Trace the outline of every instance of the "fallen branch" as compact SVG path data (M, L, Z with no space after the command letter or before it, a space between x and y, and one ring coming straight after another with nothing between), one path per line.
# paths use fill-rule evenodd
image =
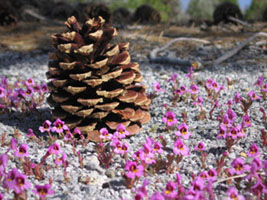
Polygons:
M256 38L262 36L266 36L267 38L267 33L263 32L260 32L256 33L250 37L245 41L243 42L235 48L231 50L224 55L216 59L212 64L213 65L217 65L228 59L239 52L239 51L247 45Z
M251 25L246 22L231 16L227 18L232 21L240 24L244 26L249 26Z
M195 38L188 38L182 37L180 38L176 38L168 42L167 44L162 47L158 47L152 50L148 56L149 61L153 63L161 63L177 65L189 66L193 63L191 61L187 60L180 59L167 57L157 57L157 54L161 51L165 50L166 49L174 43L178 41L193 41L202 43L207 44L211 43L210 42L206 40Z

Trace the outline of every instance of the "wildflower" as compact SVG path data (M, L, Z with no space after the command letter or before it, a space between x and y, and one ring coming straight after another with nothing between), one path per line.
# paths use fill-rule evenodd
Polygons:
M226 106L227 104L230 109L233 104L234 103L233 100L231 100L231 99L227 101Z
M160 192L157 192L153 193L153 194L150 198L149 200L165 200L164 196L162 196Z
M41 198L39 199L45 199L47 195L53 195L54 193L55 192L51 189L51 185L50 184L47 184L43 185L35 185L35 190L31 190Z
M238 91L235 95L234 100L235 103L237 104L241 102L242 100L242 98L239 92Z
M170 181L169 181L165 188L163 192L163 195L167 198L176 198L177 194L176 188L177 188L176 184L174 182Z
M28 153L29 146L26 144L21 144L18 149L14 152L14 155L18 157L25 157L29 156L29 151Z
M100 138L104 140L111 140L112 138L112 134L109 133L107 129L108 128L101 128L100 131Z
M0 200L4 200L4 196L1 192L0 195Z
M31 87L27 87L26 92L25 90L25 95L31 97L33 95L34 91L35 90Z
M118 125L115 132L114 133L114 137L116 137L120 139L122 139L131 134L128 132L123 124L119 124L121 125Z
M15 180L16 176L19 174L19 170L18 172L17 168L12 168L8 173L7 178L6 176L3 182L3 186L4 188L8 188L10 190L14 188Z
M264 83L264 77L263 76L259 76L257 81L256 81L254 85L257 86L261 87L260 86Z
M57 157L54 161L56 165L60 165L66 162L66 160L67 156L64 152L61 157Z
M204 182L202 178L197 177L197 178L193 180L192 185L192 189L195 191L202 191L204 188Z
M115 145L115 149L114 152L120 154L124 155L126 153L129 151L129 147L127 143L120 144L119 141L119 139L116 147Z
M174 154L185 155L189 155L189 148L185 145L184 144L180 138L178 138L175 143L174 146L173 150Z
M159 154L163 152L162 148L162 144L159 142L155 142L153 149L153 151L159 153Z
M229 108L227 111L227 113L226 113L229 120L232 122L236 119L237 115L236 114L232 109L233 108Z
M73 139L73 135L69 129L65 131L67 132L64 134L64 140L67 141L72 141Z
M162 122L166 124L167 127L170 127L177 123L177 119L175 118L176 116L173 112L169 111L168 110L165 114L165 117L162 118Z
M255 157L259 155L260 154L259 149L256 143L253 143L250 147L248 154L247 152L248 156L253 157Z
M156 92L162 92L160 91L164 92L164 89L162 89L159 82L155 82L153 85L155 93Z
M31 78L30 78L23 82L24 85L28 87L36 85L35 84L35 83L33 79Z
M180 87L180 91L179 95L183 95L187 90L185 86L182 86Z
M28 132L26 135L28 137L35 137L35 135L32 129L30 128L29 127Z
M242 119L242 126L245 127L251 127L251 121L249 116L247 115L249 114L245 114Z
M65 123L59 119L58 119L53 123L54 127L51 128L51 131L59 133L63 133L63 131L68 129L67 125L63 124Z
M226 130L227 132L227 128L224 124L220 124L219 129L219 131L217 137L219 139L226 138L227 137Z
M189 139L189 137L190 137L192 133L188 131L188 126L184 123L180 124L178 127L178 131L175 132L175 135L180 136L181 136L185 139Z
M81 140L85 139L83 135L79 129L80 128L75 128L73 131L73 135L76 136L74 135L79 135L80 139L83 139Z
M185 75L191 80L194 78L192 76L194 71L192 70L194 69L192 65L189 70L189 73Z
M238 129L235 127L231 127L229 130L228 134L227 132L227 137L232 137L232 139L237 139L237 138L242 136Z
M215 92L219 92L222 88L220 87L216 81L213 81L211 87Z
M142 149L140 149L133 154L133 158L136 160L140 160L140 156L142 151L143 153Z
M258 175L257 171L261 169L260 165L257 164L257 162L254 161L256 159L257 159L261 160L260 159L256 157L255 159L253 160L254 162L251 163L251 165L248 175L244 178L250 180L251 180L251 178L259 179L259 175Z
M261 89L262 94L263 93L267 92L267 83L265 83Z
M227 191L227 200L245 200L244 196L240 195L238 195L238 192L235 187L231 186L233 187L229 187Z
M0 98L4 98L6 95L6 90L2 87L0 87Z
M33 87L34 91L35 92L40 93L41 91L41 86L40 85L36 85Z
M192 94L197 94L198 90L198 89L197 85L193 84L190 86L189 92Z
M49 120L45 120L45 121L42 126L39 127L39 131L43 133L43 132L47 131L48 133L51 129L51 122Z
M264 194L267 194L267 189L265 185L264 184L261 179L258 179L255 185L251 187L251 189L252 193L258 196L259 197Z
M243 128L239 123L236 127L237 131L238 131L238 135L236 136L241 137L245 137L246 136L245 132Z
M14 181L14 188L13 188L15 192L16 193L18 194L31 187L30 181L29 183L26 179L27 177L27 176L21 173L17 173Z
M199 177L203 179L204 180L206 180L208 177L208 173L205 171L201 172L200 172L198 176Z
M205 144L203 142L199 142L198 144L194 149L194 150L199 151L200 151L200 152L205 150Z
M48 87L46 83L42 83L44 84L41 84L41 92L44 93L48 92Z
M228 127L228 128L232 126L232 121L227 117L229 116L225 115L222 120L222 124L227 127Z
M15 138L12 138L10 142L10 145L12 150L16 150L18 142Z
M61 153L63 151L60 149L60 145L56 143L53 144L49 147L48 152L51 154L53 154L57 155Z
M147 152L142 151L140 154L140 160L147 164L152 164L156 163L155 156L155 154L151 152L145 153Z
M212 83L215 82L211 79L208 79L205 84L205 86L209 89L213 88L212 87Z
M143 200L145 197L145 195L141 192L139 192L135 195L134 200Z
M230 174L233 175L235 174L238 175L242 174L243 172L249 169L249 166L244 164L244 160L241 158L236 158L231 164L233 168L229 170Z
M1 85L6 88L8 86L8 82L6 78L3 76L1 78Z
M178 74L174 72L171 77L168 81L168 82L171 81L175 84L177 80Z
M197 100L193 102L193 105L195 106L199 105L197 106L201 106L203 102L203 98L201 97L197 97Z
M213 182L216 181L217 175L217 171L214 169L209 169L207 173L208 175L207 179Z
M253 90L252 90L248 93L248 97L252 100L257 100L261 99L258 95L257 96Z
M137 163L133 161L127 161L126 166L125 164L125 169L128 170L128 174L127 172L126 176L131 179L137 177L141 177L143 173L144 169L145 168L141 165L137 165Z

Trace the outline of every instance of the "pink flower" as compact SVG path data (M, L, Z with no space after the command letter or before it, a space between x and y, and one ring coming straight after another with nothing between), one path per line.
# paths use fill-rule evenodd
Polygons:
M173 199L177 197L177 191L176 189L177 187L175 183L171 181L169 181L165 188L163 192L163 194L167 199L169 198L173 198Z
M39 131L43 133L43 132L48 131L46 132L50 131L51 127L51 122L49 120L45 120L45 121L42 126L39 127Z
M184 144L180 138L178 138L174 144L174 146L173 150L174 154L185 155L183 156L189 155L189 148L185 145Z
M54 127L51 128L51 131L59 133L63 133L64 130L68 130L68 129L67 125L63 124L65 123L59 119L58 119L53 123Z
M64 140L67 141L72 141L74 137L72 133L71 134L70 130L66 130L66 133L64 135Z
M220 87L216 81L213 81L211 87L215 92L219 92L222 88Z
M259 87L264 83L264 79L263 76L259 76L257 81L256 81L254 85L256 86L260 86Z
M177 123L177 119L175 118L175 114L173 112L169 111L165 113L165 117L162 118L162 122L166 124L166 126L170 127Z
M18 168L12 168L8 173L7 178L6 176L3 182L3 186L4 188L8 188L10 190L14 188L15 183L15 179L16 177L19 173L20 172L16 169Z
M234 101L236 104L241 102L242 100L242 98L239 92L237 92L234 98Z
M27 87L26 92L25 90L25 95L28 96L32 97L31 96L33 95L34 91L35 90L31 87Z
M248 97L252 100L257 100L262 99L257 95L255 93L253 89L252 92L251 90L248 94Z
M155 154L151 152L145 153L147 152L142 151L140 154L140 160L147 164L152 164L156 163L155 156Z
M182 86L180 87L180 91L179 95L183 95L187 90L185 86Z
M142 151L143 153L142 149L140 149L133 154L133 158L136 160L140 160L140 156Z
M178 127L178 131L175 132L175 135L180 136L181 136L185 139L189 139L189 137L190 137L192 133L188 131L188 126L184 123L180 124Z
M26 85L28 87L36 85L35 84L35 83L33 79L31 78L27 79L24 83L23 81L24 85Z
M28 132L26 135L28 137L35 137L35 135L32 129L30 128L29 127Z
M51 185L50 184L47 184L43 185L35 185L35 190L32 191L40 197L40 199L45 199L47 195L53 195L54 193L55 192L51 189Z
M232 139L237 139L237 138L242 136L238 129L235 127L231 127L229 130L228 134L227 132L227 137L232 137Z
M198 93L198 89L197 85L193 84L190 86L189 92L192 94L197 94Z
M222 124L227 127L228 127L228 128L232 126L232 121L227 117L229 116L225 115L222 121Z
M12 150L16 150L17 148L18 140L17 142L16 138L12 138L10 142L10 145Z
M213 182L216 181L217 177L217 171L214 169L209 169L207 173L208 175L207 179Z
M154 91L157 92L162 92L160 91L164 92L164 89L162 89L159 82L155 82L154 84L153 82Z
M144 169L145 168L141 165L137 165L137 163L132 161L127 161L126 166L125 164L125 169L129 171L128 172L126 175L128 178L132 179L136 177L137 175L137 177L141 177L143 173Z
M0 200L4 200L4 196L1 192L0 195Z
M46 83L42 83L44 84L41 84L41 92L43 93L47 93L48 91L48 87Z
M201 172L200 172L198 176L199 177L203 179L204 180L206 180L208 177L208 173L205 171Z
M194 72L193 69L195 68L192 66L190 66L189 73L185 75L191 80L194 78L192 76Z
M117 125L119 126L117 127L115 132L114 133L114 137L116 137L120 139L122 139L131 134L128 132L123 124L119 124L121 125Z
M64 152L61 157L57 157L54 161L56 165L60 165L66 162L66 160L67 156Z
M162 148L162 144L159 142L155 142L154 144L153 151L159 153L160 155L163 151Z
M241 158L236 158L231 164L233 168L229 170L230 174L233 175L235 174L238 175L242 174L243 172L249 170L249 166L247 165L245 165L245 163L243 159Z
M215 81L211 79L208 79L205 84L205 86L209 89L213 88L212 87L212 83Z
M153 193L153 194L150 198L149 200L165 200L165 199L163 195L162 196L160 192L157 192Z
M28 153L29 146L26 144L21 144L18 149L14 152L14 155L18 157L25 157L29 156L29 151Z
M16 193L18 194L31 187L31 186L30 182L29 182L26 180L27 176L21 173L17 173L15 178L14 181L14 188L13 188L15 192Z
M255 185L251 187L251 190L253 194L257 195L257 197L261 197L261 195L264 196L262 195L267 194L267 189L265 185L263 184L261 179L258 179Z
M232 109L233 108L229 108L227 111L227 113L226 113L229 120L232 122L236 119L237 115L236 114Z
M0 98L4 98L6 95L6 90L2 87L0 87Z
M217 137L219 139L226 138L227 137L226 130L227 132L227 128L224 124L220 124L219 129L219 131Z
M4 153L0 155L0 169L5 169L7 167L8 163L8 157L6 153Z
M251 127L251 121L249 116L247 115L249 114L245 114L242 119L242 126L245 127Z
M241 137L239 138L244 137L246 136L246 134L243 128L239 123L236 127L236 128L238 132L238 137Z
M99 132L100 132L100 138L104 140L111 140L112 138L112 134L110 134L107 129L108 128L101 128Z
M84 136L79 129L80 128L75 128L73 131L73 135L76 136L74 135L79 135L80 139L83 140L85 139Z
M120 143L119 139L117 143L118 145L115 146L114 152L119 154L123 155L129 151L129 147L127 143L120 144Z
M200 151L200 152L205 150L205 144L203 142L199 142L198 144L194 149L194 150L199 151Z
M61 153L62 151L59 144L55 143L53 144L49 147L48 151L50 154L54 154L57 155Z
M261 89L262 94L263 93L267 92L267 83L265 83Z
M204 180L202 178L198 177L197 178L193 180L191 188L192 189L197 192L199 192L203 190L204 188Z
M240 195L238 195L238 192L235 187L231 186L233 187L229 187L227 191L227 200L245 200L244 196Z
M145 196L142 192L139 192L135 195L134 200L144 200Z
M248 154L247 152L248 156L252 157L256 157L256 156L260 155L259 149L256 143L253 143L250 147Z
M201 97L197 97L197 100L193 102L193 105L195 106L199 105L197 106L201 106L203 102L203 98Z
M177 80L178 74L174 72L171 77L168 81L168 82L171 81L175 84Z

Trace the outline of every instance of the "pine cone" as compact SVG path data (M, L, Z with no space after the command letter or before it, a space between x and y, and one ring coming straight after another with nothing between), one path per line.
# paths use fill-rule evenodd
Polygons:
M54 118L59 118L64 121L71 129L78 128L92 141L99 141L99 130L104 127L108 128L112 132L116 129L119 124L123 124L131 134L137 134L141 129L141 125L149 121L150 117L148 111L151 100L145 95L145 86L141 85L142 77L140 72L138 63L130 62L130 56L128 52L129 43L110 44L111 39L118 34L114 27L103 28L104 20L102 17L90 19L81 27L75 17L71 16L65 23L70 31L65 33L52 35L53 44L57 51L49 57L53 60L49 62L49 70L46 75L50 81L48 84L51 94L47 100L50 106L54 108L52 112Z

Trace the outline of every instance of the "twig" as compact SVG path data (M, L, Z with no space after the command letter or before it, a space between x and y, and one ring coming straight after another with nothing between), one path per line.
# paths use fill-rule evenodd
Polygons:
M174 43L178 41L193 41L202 43L207 44L211 43L210 42L206 40L195 38L191 38L179 37L181 38L176 38L170 41L165 45L162 47L158 47L152 50L148 56L148 58L150 62L159 63L165 63L177 65L184 65L189 66L193 63L191 61L187 60L180 59L167 57L157 57L157 53L166 49Z
M236 54L243 48L256 38L260 36L266 36L267 38L267 33L263 32L259 32L257 33L256 33L247 39L247 40L243 42L235 48L229 51L229 52L222 56L218 58L212 63L213 65L217 65L221 63L231 57Z
M227 18L232 21L240 24L244 26L249 26L251 25L246 22L231 16Z

